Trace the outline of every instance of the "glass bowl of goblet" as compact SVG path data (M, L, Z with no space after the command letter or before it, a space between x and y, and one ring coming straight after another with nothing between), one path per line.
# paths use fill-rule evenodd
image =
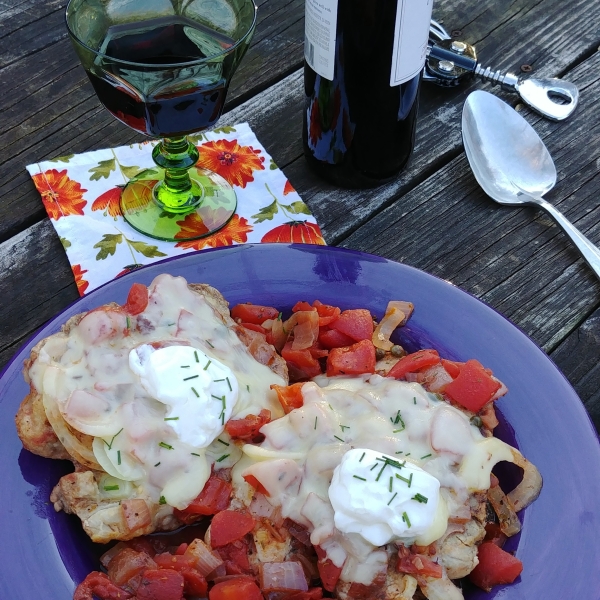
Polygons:
M220 119L231 77L248 48L256 26L256 7L253 0L70 0L66 12L66 21L72 43L100 101L112 115L136 131L160 140L151 153L157 167L143 171L128 182L121 194L121 209L126 222L142 233L161 240L183 240L207 236L223 227L234 215L237 205L236 195L231 185L216 173L198 166L198 149L186 136L212 127ZM194 212L201 221L193 237L187 237L177 221Z

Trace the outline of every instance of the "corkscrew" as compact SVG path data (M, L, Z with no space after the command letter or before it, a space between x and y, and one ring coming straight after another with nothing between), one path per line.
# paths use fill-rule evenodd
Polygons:
M546 78L540 79L519 77L509 72L484 68L477 61L476 49L472 45L462 41L452 39L441 24L433 20L430 25L429 44L423 79L445 87L457 86L465 79L475 77L494 86L499 85L504 90L517 93L526 104L543 116L552 120L564 120L572 114L577 105L579 93L578 89L573 83L555 78Z

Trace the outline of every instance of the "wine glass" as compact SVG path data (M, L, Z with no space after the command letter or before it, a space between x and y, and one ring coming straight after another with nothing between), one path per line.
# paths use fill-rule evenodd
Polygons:
M66 12L67 27L75 49L99 99L112 115L136 131L162 140L154 147L152 155L157 167L146 170L129 181L121 194L121 210L126 221L138 231L154 238L171 241L205 237L223 227L232 218L237 206L236 194L228 182L212 171L195 166L199 156L197 148L186 136L213 126L220 117L231 77L248 47L256 26L256 6L252 0L70 0ZM203 224L199 233L188 238L177 223L178 218L195 211Z

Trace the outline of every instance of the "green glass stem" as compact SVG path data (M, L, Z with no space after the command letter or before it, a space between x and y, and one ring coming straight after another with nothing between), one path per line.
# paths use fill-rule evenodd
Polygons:
M181 214L189 212L199 205L204 197L204 190L198 182L190 178L188 170L195 165L199 157L198 149L184 136L174 138L164 138L154 149L152 155L155 163L165 170L164 180L157 184L153 192L154 198L157 203L164 211L176 214Z

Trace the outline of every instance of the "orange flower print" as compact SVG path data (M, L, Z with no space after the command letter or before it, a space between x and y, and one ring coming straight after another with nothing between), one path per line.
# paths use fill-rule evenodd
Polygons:
M213 248L231 245L235 243L245 243L247 240L247 234L253 230L253 227L248 223L247 219L235 214L229 222L222 229L211 235L203 238L178 242L175 247L186 249L200 250L206 248ZM201 235L209 230L196 212L186 216L184 220L176 222L181 228L181 232L175 235L176 238L184 238L193 235Z
M92 211L102 210L106 210L110 216L115 217L122 215L120 206L121 188L119 187L115 187L100 195L92 204Z
M75 278L75 282L77 286L80 296L84 295L90 283L84 279L83 280L83 275L89 271L83 270L79 264L77 264L72 266L72 270Z
M200 155L197 165L218 173L232 185L237 185L245 189L247 183L254 181L252 174L254 170L264 170L264 157L259 156L261 150L256 150L250 146L240 146L236 140L229 141L225 139L206 143L198 147Z
M48 214L51 219L56 220L63 216L76 215L83 215L83 208L87 203L82 196L87 190L82 188L78 182L69 178L66 169L59 172L55 168L33 176L34 183L41 195L44 204Z
M326 245L319 226L317 224L306 221L292 221L287 223L277 226L265 234L260 241L263 243L302 243L309 244Z
M284 187L283 194L284 196L294 192L296 191L292 185L291 184L289 180L286 180L285 186Z

